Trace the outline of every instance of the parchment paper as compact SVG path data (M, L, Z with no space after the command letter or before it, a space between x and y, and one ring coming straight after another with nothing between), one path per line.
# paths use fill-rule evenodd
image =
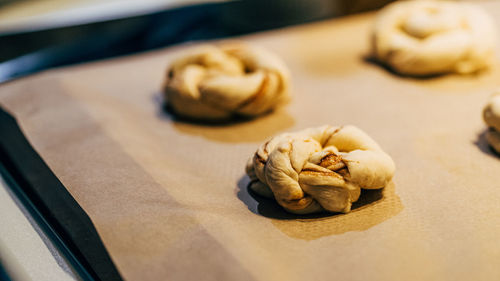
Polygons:
M185 45L148 53L50 71L3 85L0 89L0 103L16 117L29 140L90 217L117 267L125 280L500 280L500 158L488 148L483 135L486 128L481 119L481 112L487 98L500 83L500 62L492 70L471 76L452 75L425 79L403 78L367 60L372 13L246 36L239 39L266 47L280 55L290 67L293 77L293 101L283 109L255 120L225 125L204 125L177 121L163 109L160 91L167 65ZM249 193L244 168L247 159L265 139L275 134L324 124L353 124L365 130L394 158L397 170L393 183L381 192L367 192L351 213L298 217L285 213L273 202ZM481 3L499 20L500 3Z

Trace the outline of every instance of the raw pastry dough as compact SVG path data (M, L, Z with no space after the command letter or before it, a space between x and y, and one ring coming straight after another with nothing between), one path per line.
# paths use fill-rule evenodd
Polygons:
M493 62L495 57L496 31L492 18L478 7L472 4L447 1L403 1L390 4L379 13L374 27L372 44L374 56L380 61L385 63L398 72L409 75L430 75L453 72L462 74L471 73L489 67Z
M391 157L384 152L375 141L359 129L353 126L336 127L330 126L323 126L292 133L287 133L274 137L261 146L247 163L246 171L251 180L250 188L257 193L266 197L275 198L278 203L288 211L297 214L307 214L326 210L332 212L342 212L346 213L350 211L352 202L357 201L360 195L361 189L379 189L385 187L392 178L396 167Z
M486 133L486 138L492 148L494 148L500 154L500 90L498 90L492 97L486 106L483 111L483 118L486 123L489 127L489 129Z
M227 43L219 46L205 45L189 50L184 56L173 62L169 69L165 90L167 102L177 114L187 117L197 119L213 120L230 118L234 115L255 116L267 112L288 100L289 72L284 63L275 55L261 48L240 43Z

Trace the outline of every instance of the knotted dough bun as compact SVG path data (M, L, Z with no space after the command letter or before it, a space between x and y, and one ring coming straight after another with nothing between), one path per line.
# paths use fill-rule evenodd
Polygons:
M373 53L378 60L387 64L394 70L403 74L412 75L430 75L446 73L458 73L462 74L471 73L489 67L495 59L496 32L493 19L481 9L473 4L445 1L401 1L389 5L380 11L376 20L373 33Z
M486 123L489 127L489 129L486 133L486 138L492 148L494 148L500 154L500 90L498 90L491 98L485 107L483 111L483 118Z
M197 47L188 51L181 57L172 63L169 70L165 90L167 102L177 114L190 118L210 120L227 119L235 115L254 116L262 114L289 100L289 72L286 66L278 57L262 48L246 45L242 43L226 43L219 46L207 45Z
M385 187L392 178L396 167L391 157L384 152L375 141L355 126L334 127L329 125L316 128L311 128L293 133L287 133L274 137L261 146L247 163L246 171L251 180L250 188L257 193L266 197L275 198L278 203L288 211L297 214L305 214L323 211L338 212L350 212L352 203L358 200L362 189L379 189Z

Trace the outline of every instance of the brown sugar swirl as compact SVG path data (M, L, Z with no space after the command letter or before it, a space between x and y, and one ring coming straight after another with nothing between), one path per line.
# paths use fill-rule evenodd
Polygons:
M329 125L316 128L311 128L293 133L287 133L274 137L258 148L253 157L248 160L246 171L251 180L250 188L260 195L275 199L283 208L292 213L305 214L325 211L350 213L352 203L358 200L362 189L379 189L385 187L391 180L395 171L395 165L390 156L383 151L377 143L361 130L354 126L334 127Z

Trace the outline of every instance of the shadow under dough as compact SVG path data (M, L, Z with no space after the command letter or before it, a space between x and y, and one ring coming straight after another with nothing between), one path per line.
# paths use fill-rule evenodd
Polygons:
M279 132L287 129L293 126L296 121L287 112L279 108L275 110L254 118L250 118L236 117L228 121L216 122L207 122L183 118L175 114L166 104L161 93L157 93L152 97L158 109L158 117L172 122L173 128L184 134L199 136L212 140L231 143L248 142L260 142L265 140Z
M366 55L362 56L362 61L363 61L367 64L376 66L383 69L389 73L400 78L402 78L412 80L420 80L418 81L427 80L431 80L443 77L445 74L422 75L415 75L403 74L396 71L388 65L382 62L371 55Z
M442 84L441 87L446 86L445 88L455 89L459 89L465 86L469 88L472 87L472 89L477 88L477 83L476 78L481 77L492 76L491 71L487 69L483 69L475 72L466 74L450 73L442 73L422 75L415 75L399 73L394 69L387 64L384 63L372 56L373 55L366 54L360 58L365 64L372 65L378 68L382 68L388 73L399 78L418 83L423 83L433 85L437 83ZM456 88L458 82L460 83L458 88ZM493 76L492 79L496 79L494 75Z
M488 130L489 129L484 130L478 134L477 138L473 143L477 146L480 151L486 154L496 158L500 157L500 153L496 152L489 144L486 138L486 134Z
M340 234L351 231L363 231L380 223L387 220L402 211L403 207L400 199L395 193L395 186L393 182L383 189L375 190L363 190L360 197L357 202L353 203L351 212L346 214L340 213L332 213L326 212L307 215L297 215L286 212L275 200L263 197L256 194L248 188L249 180L248 176L243 176L238 182L237 196L248 208L253 213L272 219L272 224L285 234L293 238L305 240L312 240L326 236Z

